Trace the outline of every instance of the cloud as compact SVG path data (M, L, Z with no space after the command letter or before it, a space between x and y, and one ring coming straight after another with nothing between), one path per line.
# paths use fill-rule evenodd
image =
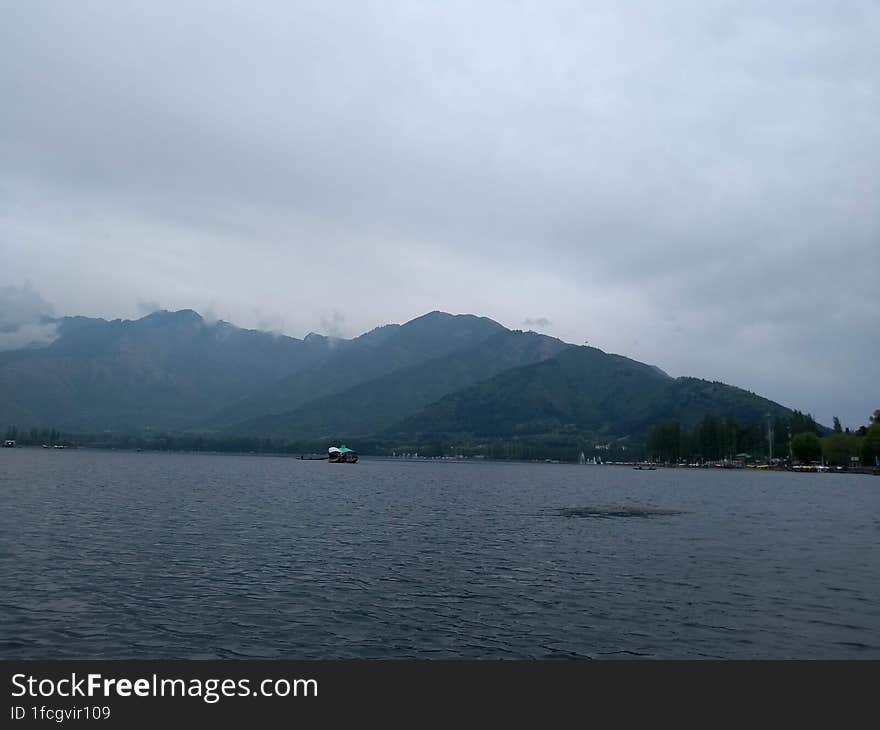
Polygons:
M161 305L155 300L146 300L138 299L136 307L137 311L142 317L158 311L162 310Z
M346 335L346 319L344 314L337 309L333 309L330 313L321 315L321 332L328 337L333 338L344 338Z
M549 327L553 324L548 318L544 317L539 317L537 318L526 318L523 323L526 327L532 328L536 327L544 329Z
M58 336L57 325L53 323L38 324L34 323L23 324L12 330L0 330L0 351L14 350L30 347L44 347L52 343Z
M0 287L0 351L19 349L26 347L35 347L46 346L57 338L57 324L51 320L54 314L52 306L46 301L29 284L22 287L10 286Z
M284 318L277 314L270 314L262 312L258 307L254 311L254 315L256 319L255 324L256 329L279 336L284 335L288 330L286 322Z

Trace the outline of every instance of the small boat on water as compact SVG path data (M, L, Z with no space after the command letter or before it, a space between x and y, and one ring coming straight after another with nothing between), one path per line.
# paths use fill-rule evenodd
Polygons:
M328 460L332 463L356 463L358 460L358 456L356 452L343 445L339 447L330 447L328 450Z
M302 454L300 457L301 460L317 460L328 461L331 463L356 463L358 460L358 455L354 450L347 448L344 444L340 447L329 447L327 455L314 454Z

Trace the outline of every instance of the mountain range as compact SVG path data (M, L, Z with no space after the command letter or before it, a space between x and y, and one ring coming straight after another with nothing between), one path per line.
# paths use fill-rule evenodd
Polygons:
M572 345L547 335L508 329L487 317L432 312L402 324L384 325L351 340L312 334L300 339L208 321L192 310L155 312L136 321L69 317L52 320L58 334L51 343L0 352L0 426L53 427L73 432L189 432L210 435L237 434L299 440L432 437L438 435L489 439L572 433L600 438L643 437L654 424L671 418L691 427L707 416L733 417L742 425L761 423L767 414L786 419L793 412L777 403L734 386L688 377L672 378L659 368L591 347Z

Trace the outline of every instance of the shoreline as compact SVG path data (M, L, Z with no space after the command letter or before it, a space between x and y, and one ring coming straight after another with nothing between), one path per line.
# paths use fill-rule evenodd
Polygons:
M361 460L418 463L499 463L542 464L550 466L622 467L645 471L665 469L770 472L779 473L795 473L852 474L880 476L880 467L861 466L855 467L825 467L820 469L817 465L809 465L789 467L760 464L735 465L716 462L701 464L670 464L643 461L590 463L582 464L574 462L546 459L501 459L486 457L413 457L405 458L398 456L359 454ZM300 452L235 451L156 449L69 445L45 447L32 444L18 444L13 448L52 452L61 451L80 451L160 454L252 456L263 456L302 461Z

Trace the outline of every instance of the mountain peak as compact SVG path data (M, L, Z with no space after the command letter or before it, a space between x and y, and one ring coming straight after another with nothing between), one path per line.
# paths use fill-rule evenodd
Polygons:
M456 321L463 323L468 322L480 322L492 328L503 329L503 325L487 317L483 317L471 314L453 314L439 310L435 310L410 320L401 326L408 327L420 325L431 325L451 322Z
M432 311L414 318L405 323L405 325L410 325L414 323L425 322L434 322L447 321L455 317L452 314L438 310Z
M191 309L182 309L177 311L162 310L158 310L143 317L138 321L142 322L157 323L204 323L204 320L199 313Z

